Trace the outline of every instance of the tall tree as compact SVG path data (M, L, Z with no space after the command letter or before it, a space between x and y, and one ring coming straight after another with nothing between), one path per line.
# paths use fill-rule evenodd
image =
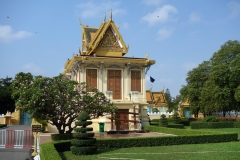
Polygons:
M81 83L80 85L77 81L70 80L65 76L60 74L60 75L52 78L39 76L34 77L29 73L25 73L21 72L16 75L12 85L14 89L12 96L17 99L15 99L16 104L19 110L28 111L33 118L47 120L51 121L57 128L60 134L67 133L71 133L73 129L72 124L78 116L82 111L86 111L93 118L97 117L102 116L108 113L113 113L117 110L110 101L106 97L102 92L100 92L95 88L90 89L88 93L86 90L86 83Z
M192 113L197 117L200 110L201 111L204 113L203 105L202 107L201 104L201 97L200 97L202 90L204 86L204 83L208 80L209 76L209 70L210 70L208 61L204 61L203 63L199 64L199 66L195 68L188 72L186 80L187 81L187 85L182 87L180 91L181 96L183 101L188 101L191 108L190 108Z
M204 115L209 115L213 112L223 112L225 117L225 113L232 111L240 111L240 71L240 41L228 41L222 45L220 49L216 52L213 55L209 61L205 61L196 68L188 72L186 80L188 85L182 87L180 91L182 99L189 102L192 111L196 116L200 110Z
M178 94L176 97L172 97L169 89L167 88L165 93L164 94L165 100L168 107L168 112L176 111L174 112L176 112L178 108L178 104L180 101L180 97Z
M235 95L238 93L238 89L237 89L240 85L240 78L239 80L240 74L240 42L235 40L236 41L228 41L222 45L220 49L216 52L213 55L211 59L212 66L211 69L211 75L216 86L214 91L214 95L216 100L217 106L222 110L224 114L229 111L234 110L239 110L240 104L237 100Z
M6 114L7 111L12 112L14 112L15 108L15 103L11 96L12 92L11 84L12 82L12 78L7 77L5 78L1 78L0 81L0 114Z

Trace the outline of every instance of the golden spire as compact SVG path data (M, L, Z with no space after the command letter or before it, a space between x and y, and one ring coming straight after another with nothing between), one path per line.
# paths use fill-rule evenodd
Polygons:
M111 8L110 20L111 22L112 20L112 10Z

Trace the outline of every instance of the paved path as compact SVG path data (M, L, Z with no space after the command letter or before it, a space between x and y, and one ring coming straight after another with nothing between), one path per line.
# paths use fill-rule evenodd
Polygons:
M30 156L31 157L29 153L29 150L21 149L4 149L0 148L0 159L3 160L28 160L28 159L30 160Z
M30 160L31 157L29 151L31 150L29 149L25 149L9 148L0 148L0 160ZM10 125L12 126L8 126L5 128L3 129L10 130L31 130L31 125Z

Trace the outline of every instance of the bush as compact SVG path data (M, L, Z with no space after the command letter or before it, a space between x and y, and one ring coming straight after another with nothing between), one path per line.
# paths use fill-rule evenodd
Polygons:
M201 121L206 122L218 122L218 119L214 116L206 116L208 117L203 117L205 118Z
M94 133L92 132L88 132L86 131L91 131L94 129L90 127L85 127L92 124L92 121L88 121L86 120L90 120L90 116L84 110L77 118L78 122L77 120L75 123L77 126L81 126L81 128L74 128L74 131L77 133L73 133L74 140L73 138L71 142L72 146L70 148L73 154L80 155L85 155L92 154L96 153L97 149L96 140L97 139L92 137L94 137Z
M0 124L0 128L8 127L7 126L7 124Z
M71 134L51 134L51 139L54 141L65 140L69 140L73 138L73 135Z
M168 121L165 114L162 114L159 121L159 126L165 127L164 126L166 127L168 125Z
M176 112L172 115L172 119L171 117L173 123L175 124L179 124L180 120L180 118L177 112Z
M210 128L240 128L240 122L232 122L228 121L216 122L203 122L197 121L195 122L191 122L190 125L192 129Z

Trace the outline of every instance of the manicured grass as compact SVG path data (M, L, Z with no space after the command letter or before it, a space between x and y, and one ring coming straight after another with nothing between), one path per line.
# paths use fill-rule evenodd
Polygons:
M225 143L220 143L202 144L180 145L167 146L151 147L140 147L128 148L116 149L112 149L98 150L98 154L85 156L80 156L74 155L69 151L61 153L60 154L63 160L85 160L108 159L122 159L131 160L135 159L142 160L157 160L161 159L168 160L175 160L179 159L190 160L225 160L232 159L230 160L239 159L240 155L240 142L227 142Z

